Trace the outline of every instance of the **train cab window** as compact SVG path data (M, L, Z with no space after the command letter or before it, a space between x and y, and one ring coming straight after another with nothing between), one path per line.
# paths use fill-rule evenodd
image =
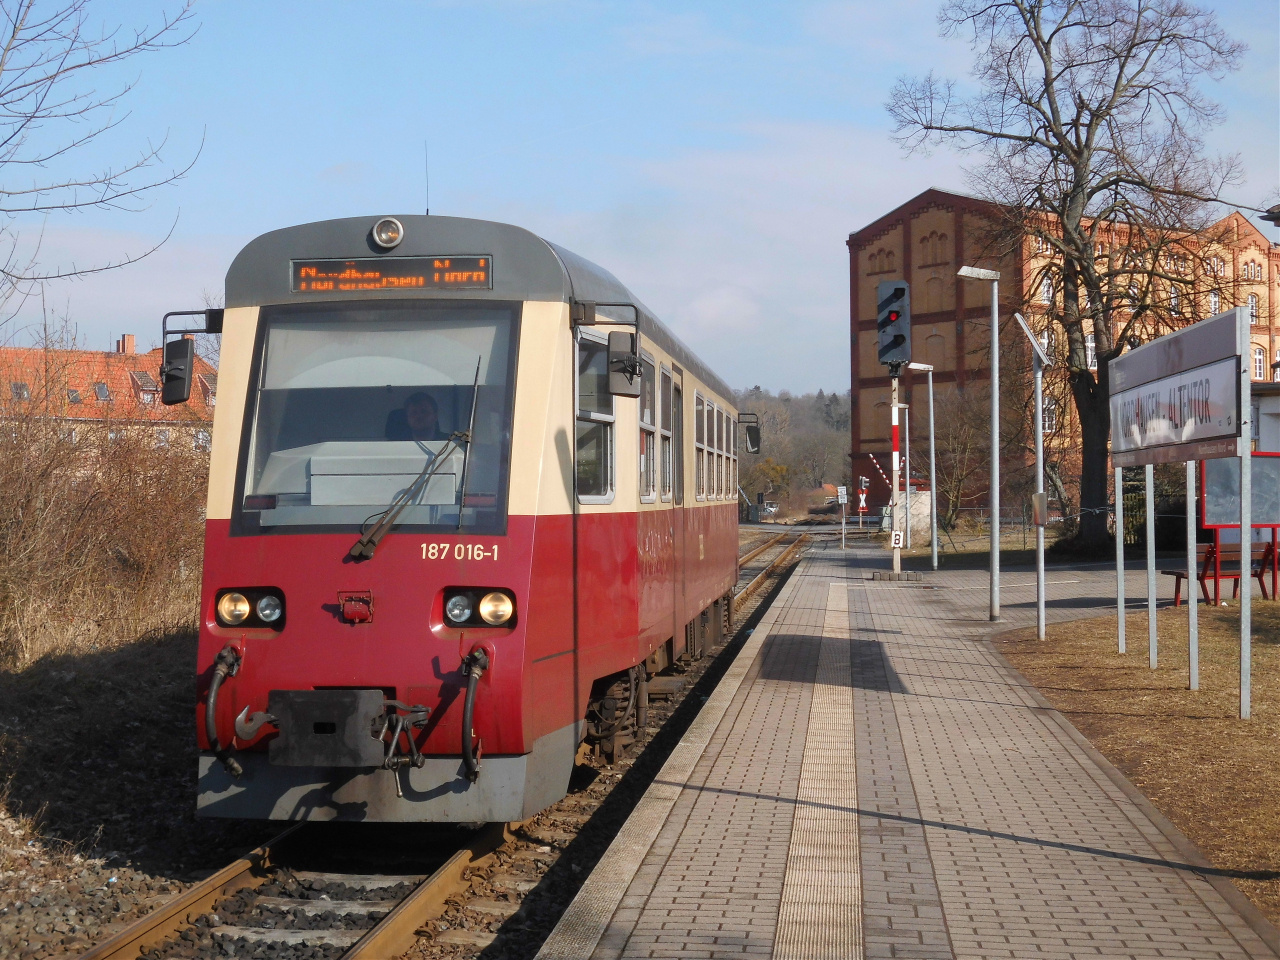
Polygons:
M642 378L640 402L640 434L639 487L641 499L645 502L653 502L656 495L656 409L655 405L656 391L656 368L651 360L642 357Z
M661 497L665 501L671 501L673 486L673 441L672 392L673 382L671 373L665 369L661 369L659 397Z
M470 303L406 301L392 303L359 301L263 307L262 340L249 397L251 423L241 456L233 529L237 534L302 532L319 528L358 529L415 482L419 492L398 518L401 528L505 534L519 304L499 302Z
M695 393L694 411L695 425L695 468L694 487L695 499L700 500L706 499L706 476L704 462L706 458L706 421L705 417L706 407L702 398Z
M614 399L608 390L607 343L582 333L578 343L578 367L576 449L576 468L578 499L581 503L611 502L613 492L613 451Z

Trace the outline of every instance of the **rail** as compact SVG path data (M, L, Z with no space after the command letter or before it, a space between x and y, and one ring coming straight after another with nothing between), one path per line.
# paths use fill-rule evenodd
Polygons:
M288 866L285 851L297 833L308 825L298 823L82 955L84 960L135 960L141 953L161 946L165 941L179 938L202 914L214 911L217 903L245 889L258 887L268 882L279 868ZM472 834L465 844L418 884L342 954L342 960L379 960L402 955L412 947L421 926L443 914L447 898L463 887L465 871L487 859L511 838L510 824L492 823ZM350 931L304 930L308 942L341 942L340 935L350 936ZM288 942L292 929L262 929L262 939L271 940L274 932L281 942Z
M763 544L753 549L749 552L739 558L738 563L740 568L749 563L759 555L785 538L789 534L785 533L781 533L769 539Z
M801 534L785 549L745 586L742 590L735 594L733 602L735 609L744 602L766 582L777 569L785 565L810 539L809 534ZM773 541L775 543L786 535L781 535Z

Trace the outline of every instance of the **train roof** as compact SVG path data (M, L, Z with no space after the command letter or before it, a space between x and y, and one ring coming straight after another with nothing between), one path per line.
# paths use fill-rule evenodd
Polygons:
M726 399L733 397L730 387L711 370L608 270L523 228L491 221L427 215L395 215L404 227L403 241L390 252L375 245L370 230L379 217L343 218L288 227L259 236L244 247L231 264L225 280L225 307L349 299L456 299L461 295L478 299L616 303L635 304L642 338L654 343L691 374ZM492 289L438 290L416 288L365 292L296 293L291 290L291 260L399 257L460 257L485 256L492 258ZM601 315L630 320L630 311L600 308Z

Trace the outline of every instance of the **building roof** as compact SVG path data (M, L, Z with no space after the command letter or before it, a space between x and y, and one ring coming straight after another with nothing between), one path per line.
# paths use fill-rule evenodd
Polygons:
M217 369L197 355L194 380L190 403L169 407L160 402L159 370L162 358L160 348L143 353L134 352L134 337L126 334L113 352L11 347L0 347L0 415L31 411L67 420L161 423L211 423L216 399Z

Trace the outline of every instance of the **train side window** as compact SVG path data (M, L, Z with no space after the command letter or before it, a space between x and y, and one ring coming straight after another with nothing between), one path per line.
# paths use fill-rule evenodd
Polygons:
M716 473L716 494L718 499L723 499L725 491L724 474L724 415L722 409L716 408L716 448L717 452L716 459L717 466Z
M736 421L731 417L726 417L727 431L727 452L730 472L729 479L729 488L727 492L728 499L736 500L738 487L737 476L737 446L736 441L737 435L736 431L737 427Z
M673 382L672 399L673 489L674 502L678 505L682 505L684 501L684 454L685 442L683 397L682 386Z
M578 346L576 442L576 468L578 499L584 503L607 503L613 500L613 460L614 399L608 390L607 344L584 333L580 335Z
M654 363L646 358L642 358L642 378L640 404L640 458L639 467L640 495L643 502L653 502L656 494L656 428L655 387L656 371Z
M673 483L673 439L672 396L673 382L671 374L668 370L662 369L659 394L660 449L661 496L664 501L670 501L672 497Z
M695 424L694 438L695 442L695 470L694 487L695 499L700 500L706 499L706 474L704 464L706 457L706 441L705 418L706 407L702 398L695 392L694 412Z

